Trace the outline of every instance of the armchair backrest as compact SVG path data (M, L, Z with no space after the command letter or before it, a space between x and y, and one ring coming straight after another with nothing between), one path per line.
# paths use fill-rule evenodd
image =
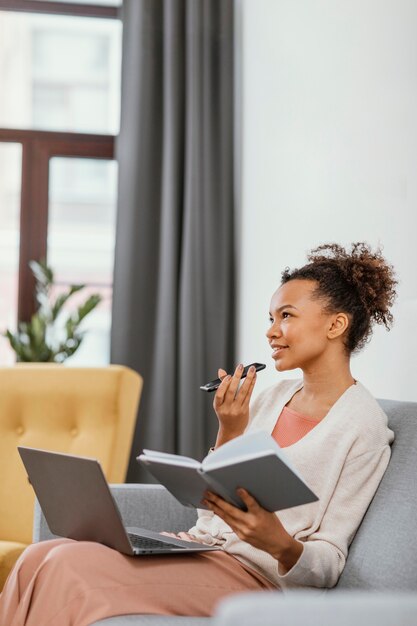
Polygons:
M25 543L30 543L32 534L34 495L17 450L18 445L40 448L96 458L100 461L109 482L118 483L125 480L142 384L142 379L137 373L123 366L111 366L99 368L74 368L51 364L20 364L9 368L0 368L0 539Z
M392 446L391 460L377 491L357 532L351 545L346 565L336 588L342 588L417 590L417 544L415 540L417 513L417 403L381 400L380 404L388 416L390 428L395 432L395 440Z

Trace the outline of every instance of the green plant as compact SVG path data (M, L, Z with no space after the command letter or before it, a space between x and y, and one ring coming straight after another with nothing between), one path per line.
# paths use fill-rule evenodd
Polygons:
M54 285L54 275L52 269L44 262L29 261L29 265L36 281L36 298L38 305L38 309L29 322L19 322L17 332L13 334L9 329L4 333L15 353L19 362L56 362L61 363L76 352L83 339L85 332L80 329L80 324L84 319L100 302L102 298L99 294L91 294L84 303L78 306L75 312L67 317L63 326L59 327L57 323L58 317L62 312L64 304L76 293L83 289L85 285L70 285L67 291L52 299L51 292Z

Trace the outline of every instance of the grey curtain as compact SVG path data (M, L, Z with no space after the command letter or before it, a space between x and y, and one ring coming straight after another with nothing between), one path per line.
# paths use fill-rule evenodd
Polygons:
M217 433L217 419L211 406L213 397L200 390L199 386L217 375L218 366L232 369L234 348L233 132L233 0L125 0L123 11L123 49L121 130L117 146L119 169L119 191L113 301L111 361L132 367L145 378L127 481L147 480L148 476L138 466L134 457L145 447L203 458Z

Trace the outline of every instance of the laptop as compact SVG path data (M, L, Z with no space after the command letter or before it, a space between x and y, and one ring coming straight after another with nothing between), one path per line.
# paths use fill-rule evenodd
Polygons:
M175 554L215 550L220 548L165 536L160 533L136 527L130 528L125 527L119 510L110 490L99 461L89 458L19 446L18 450L47 523L52 533L62 537L83 541L92 541L104 544L120 552L131 556L157 554Z

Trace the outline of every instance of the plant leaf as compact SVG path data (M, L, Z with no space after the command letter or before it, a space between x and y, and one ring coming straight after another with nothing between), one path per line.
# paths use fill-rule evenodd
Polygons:
M37 313L32 316L30 325L28 329L28 332L31 344L34 349L37 350L41 349L46 342L46 328L47 324L45 319L38 313Z
M99 304L102 300L102 296L96 293L89 296L87 300L83 304L78 307L76 315L77 315L77 325Z
M45 261L40 261L30 260L29 263L30 268L37 282L41 285L50 287L49 286L53 284L54 280L54 274L51 268L48 267Z
M51 315L53 322L57 318L63 307L69 298L75 293L79 291L85 287L85 284L78 284L76 285L71 285L68 291L58 296L52 308L52 315Z
M52 284L53 286L54 276L53 271L48 267L45 261L38 262L33 260L30 260L29 265L36 281L36 299L45 316L46 317L50 318L51 314L50 310L49 297Z
M89 296L85 302L78 307L75 313L66 320L64 328L64 336L58 344L50 345L50 337L54 338L54 333L49 334L54 328L54 324L68 299L74 294L84 288L84 284L76 284L70 285L67 291L55 298L55 302L51 302L50 291L54 283L54 273L47 265L45 261L30 261L30 266L36 281L36 298L39 305L38 310L32 317L30 322L19 322L16 333L6 330L4 334L15 352L18 361L29 362L62 362L76 351L83 340L84 332L77 330L82 321L102 300L101 295L96 293Z
M72 356L79 347L84 337L84 333L75 333L72 337L67 339L59 345L56 354L56 359L58 362L62 362L68 357Z

